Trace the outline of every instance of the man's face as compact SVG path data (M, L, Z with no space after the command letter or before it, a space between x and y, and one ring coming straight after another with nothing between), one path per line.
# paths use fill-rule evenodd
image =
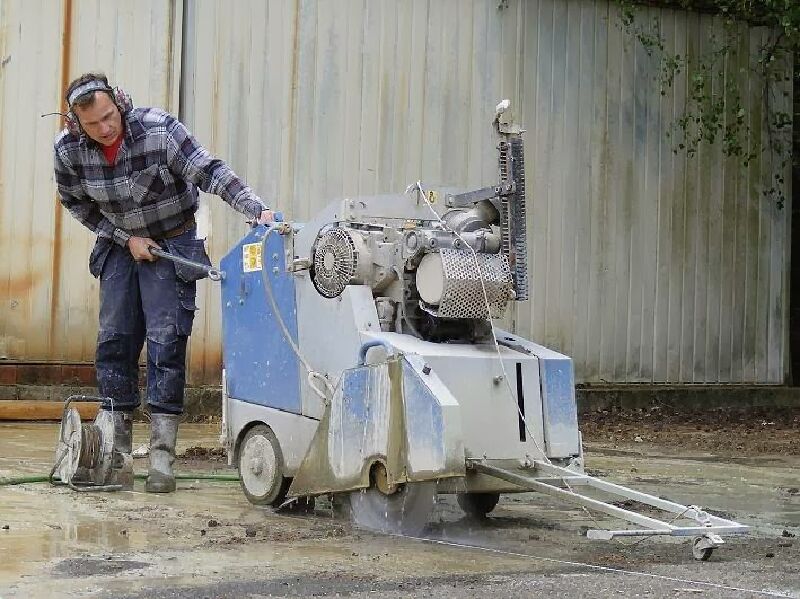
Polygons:
M74 112L78 118L83 129L88 136L95 141L105 146L112 145L122 132L122 118L119 110L108 94L97 90L94 94L94 103L84 107L74 106Z

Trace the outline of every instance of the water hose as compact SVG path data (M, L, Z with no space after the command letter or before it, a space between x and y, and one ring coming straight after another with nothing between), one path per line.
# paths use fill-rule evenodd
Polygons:
M240 479L238 475L230 474L210 474L202 473L192 474L189 473L185 474L175 474L175 480L206 480L226 482L239 482ZM0 486L7 486L24 484L48 482L50 477L46 475L27 475L15 477L0 478ZM134 477L139 480L144 480L148 476L144 474L138 474Z

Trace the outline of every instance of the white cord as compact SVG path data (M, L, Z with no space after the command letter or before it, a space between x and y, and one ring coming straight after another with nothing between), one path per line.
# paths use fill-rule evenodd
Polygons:
M547 557L466 543L428 537L421 537L396 533L382 533L386 536L448 547L473 550L521 558L589 569L598 571L667 581L679 583L693 584L723 590L742 592L771 597L792 598L794 595L777 591L736 587L713 582L668 576L654 573L629 570L584 562ZM310 518L284 514L283 518L309 522Z
M791 594L765 590L749 589L725 585L717 583L681 578L646 572L633 571L587 563L534 555L464 543L431 538L417 537L399 534L389 534L391 536L446 546L477 550L498 554L572 566L613 573L650 578L674 582L693 584L724 590L743 592L772 597L792 597Z
M294 340L284 320L275 300L272 290L271 280L267 273L266 266L262 266L262 279L272 309L284 337L300 362L307 372L307 382L312 391L327 403L332 401L335 391L338 387L341 376L338 378L336 386L332 386L323 373L314 370L305 358ZM265 248L269 237L276 228L271 226L268 230L263 242ZM320 381L324 385L325 389L330 395L326 396L324 391L314 384L314 380Z
M509 397L515 405L517 411L530 438L546 463L551 464L549 459L528 426L527 420L514 396L514 392L511 386L497 338L496 330L491 318L490 304L485 285L485 281L476 251L463 239L459 233L447 226L431 204L423 188L420 180L406 188L406 194L417 189L432 213L445 230L454 234L472 254L473 259L478 270L486 311L486 319L491 327L492 337L503 375L509 393Z
M414 190L418 190L429 209L444 229L454 234L471 252L479 274L486 311L486 318L491 328L493 341L509 394L509 398L514 404L519 416L528 435L541 455L541 459L547 464L553 464L528 426L527 420L514 395L504 363L497 337L495 326L491 318L490 305L485 285L485 281L476 252L461 236L458 232L448 227L432 206L423 188L420 179L414 184L410 185L406 190L406 194ZM602 528L591 512L584 506L580 506L582 510L595 524L598 528ZM562 483L570 492L575 493L566 478L559 477Z

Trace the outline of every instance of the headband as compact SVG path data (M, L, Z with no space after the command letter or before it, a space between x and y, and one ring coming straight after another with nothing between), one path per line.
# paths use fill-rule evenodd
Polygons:
M75 88L69 95L67 99L67 103L71 107L77 99L91 92L98 91L112 92L112 88L101 80L97 79L93 79L82 84Z

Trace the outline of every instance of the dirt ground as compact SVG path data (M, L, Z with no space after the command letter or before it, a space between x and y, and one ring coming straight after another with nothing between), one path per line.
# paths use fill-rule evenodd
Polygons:
M800 407L757 408L743 409L723 409L688 412L665 406L654 406L647 409L618 411L598 410L581 415L581 429L584 441L626 446L632 443L656 445L711 452L724 456L749 456L767 454L800 455Z
M84 494L44 484L0 485L0 598L57 597L137 598L252 597L566 597L691 597L800 596L800 461L791 437L798 432L796 414L761 422L755 413L748 421L710 417L679 422L662 414L629 416L602 414L582 419L588 472L613 481L688 504L694 503L753 527L747 537L728 537L707 563L693 560L687 540L661 537L590 542L583 533L589 528L613 526L613 521L535 493L504 495L496 510L484 521L465 518L452 496L439 496L432 521L420 538L382 536L358 529L334 516L328 500L318 499L313 513L277 513L249 505L237 483L181 479L177 493L159 497L144 493L141 479L132 493ZM45 473L51 463L56 425L0 425L0 478ZM217 426L187 425L180 428L178 472L231 473L219 446ZM773 445L734 439L761 426L786 444ZM695 443L715 436L729 438L719 451ZM147 430L136 424L134 446L145 440ZM136 472L144 472L147 460L136 460Z

